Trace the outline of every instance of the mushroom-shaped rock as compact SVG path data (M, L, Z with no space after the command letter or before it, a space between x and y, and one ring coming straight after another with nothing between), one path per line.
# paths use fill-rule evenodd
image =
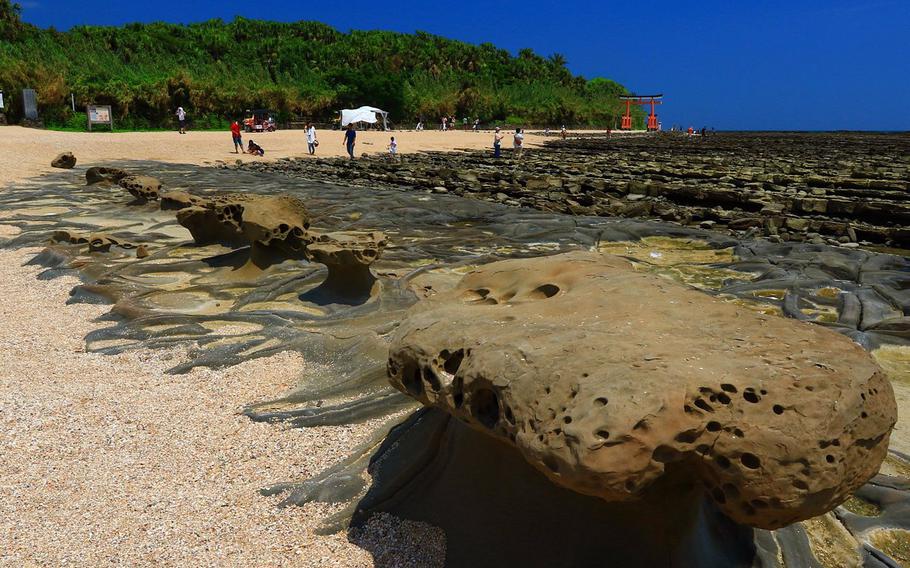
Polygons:
M135 243L118 238L106 233L98 233L86 234L65 230L53 231L50 241L54 243L62 243L82 245L87 243L89 252L109 252L112 246L116 246L125 249L137 249L137 257L142 258L149 255L146 245L138 245Z
M337 296L355 299L370 297L377 279L370 270L370 265L378 259L387 241L383 232L362 232L348 231L324 233L311 232L313 241L306 249L307 258L311 261L327 265L328 275L318 290Z
M157 178L141 175L130 175L119 180L119 185L130 193L135 199L134 203L139 204L143 204L152 201L158 200L161 188L161 183Z
M66 152L60 154L53 159L50 165L55 168L68 169L72 169L76 164L77 160L75 156L70 152Z
M129 176L129 172L117 168L99 167L91 167L85 173L87 185L101 184L112 185L118 183L120 180Z
M288 259L305 259L304 251L310 239L306 231L310 227L309 217L303 202L296 198L284 195L252 200L244 204L241 219L241 229L245 237L251 244L251 255L250 260L260 268L264 268L271 264Z
M897 411L893 391L882 370L865 351L845 337L820 326L755 313L654 275L634 270L627 261L607 255L579 252L544 258L496 262L467 274L456 288L415 305L392 341L388 370L392 384L423 403L441 408L475 428L516 447L524 458L560 486L616 503L650 498L650 487L698 486L735 522L755 527L776 528L828 512L875 474L884 458Z

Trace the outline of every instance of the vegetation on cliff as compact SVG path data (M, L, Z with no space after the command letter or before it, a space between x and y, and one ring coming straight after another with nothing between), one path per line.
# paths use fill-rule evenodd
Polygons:
M217 126L251 108L272 108L283 118L297 116L327 121L341 108L369 104L387 109L398 124L410 124L422 116L431 127L441 115L452 115L519 124L552 125L613 125L622 111L616 97L626 90L614 81L573 76L559 53L545 58L526 48L515 56L488 43L474 45L423 33L405 34L382 31L341 32L318 22L279 23L238 18L230 22L214 20L187 25L161 23L131 24L120 27L79 26L65 32L40 28L21 22L18 6L7 0L0 0L0 85L13 100L25 86L37 89L42 117L47 124L82 126L82 117L72 115L70 94L74 95L77 110L89 103L112 105L120 128L151 128L171 125L176 106L184 106L198 126ZM7 110L11 121L21 119L21 104L12 103Z

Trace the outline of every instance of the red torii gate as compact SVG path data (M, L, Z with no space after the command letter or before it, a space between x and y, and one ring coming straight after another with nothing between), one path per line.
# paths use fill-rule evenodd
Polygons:
M657 116L655 112L655 105L661 105L663 94L658 94L654 95L623 95L619 96L619 100L624 101L626 105L625 113L622 118L621 130L632 130L631 104L644 106L650 104L650 113L648 117L647 126L647 131L654 131L658 130L658 123Z

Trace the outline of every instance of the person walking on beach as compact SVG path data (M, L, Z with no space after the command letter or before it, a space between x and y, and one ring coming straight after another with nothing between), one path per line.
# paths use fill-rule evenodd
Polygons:
M479 125L480 123L479 118L475 118L473 125L473 131L476 132L478 131Z
M237 120L234 120L231 125L230 128L232 135L233 143L235 148L234 153L238 154L243 151L243 143L241 133L241 129L240 125Z
M444 116L442 119L441 124L441 129L444 133L447 129L447 117Z
M501 154L501 146L504 135L500 132L500 127L496 127L495 130L493 147L494 149L494 158L500 158Z
M398 144L394 136L392 136L389 143L388 148L390 160L394 162L398 160Z
M562 140L565 140L567 136L567 130L565 125L562 125L561 129L561 133L560 133Z
M310 155L314 155L316 147L318 146L318 142L316 136L316 131L315 126L311 123L307 123L306 130L306 139L307 143L308 151Z
M179 134L186 134L186 113L182 106L180 106L175 113L177 117L179 126Z
M520 160L523 150L523 144L524 136L521 128L516 128L516 130L513 139L513 152L516 160Z
M348 154L351 160L355 159L354 151L355 147L356 137L356 131L352 122L345 131L344 142L346 146Z

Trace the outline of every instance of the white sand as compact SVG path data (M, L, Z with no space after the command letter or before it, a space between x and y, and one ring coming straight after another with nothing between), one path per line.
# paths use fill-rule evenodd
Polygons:
M8 126L0 128L0 188L11 182L51 171L50 162L59 153L71 150L77 158L77 165L90 165L105 161L126 160L148 160L201 165L212 164L219 160L230 162L239 159L250 161L308 156L304 130L290 130L259 134L244 134L244 143L251 137L266 150L266 156L261 158L243 154L234 154L230 132L190 131L185 135L174 132L106 133L69 133ZM373 131L358 132L356 153L386 153L390 135L395 136L402 154L421 151L492 148L493 132L435 131L407 131L386 133ZM317 157L346 155L342 131L319 131ZM542 142L545 137L527 134L526 145L533 146ZM511 138L507 135L504 147L511 147Z
M0 251L0 566L95 566L373 566L372 554L350 543L344 534L320 538L312 533L319 520L334 509L323 504L277 509L278 498L261 497L257 489L272 483L309 476L344 457L346 452L364 440L375 423L355 426L294 429L252 421L237 413L242 404L283 393L308 366L298 355L286 353L245 363L222 371L198 370L186 375L169 375L163 372L181 358L181 353L138 351L110 357L83 352L83 336L100 325L91 321L108 310L102 305L63 305L77 279L35 280L40 268L20 266L37 251ZM438 529L385 516L370 524L357 540L387 559L409 559L407 566L437 566L444 557L444 538Z

